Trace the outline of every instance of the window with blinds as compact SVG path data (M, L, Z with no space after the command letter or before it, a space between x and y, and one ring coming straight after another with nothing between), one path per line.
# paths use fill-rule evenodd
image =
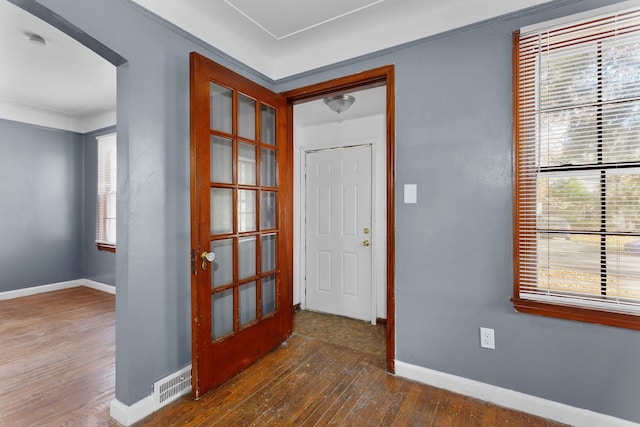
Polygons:
M566 24L514 33L514 134L515 144L514 233L515 281L513 302L518 311L640 329L640 9L619 11Z
M96 227L96 241L98 248L103 249L115 248L116 242L116 176L117 164L116 155L117 151L116 146L116 134L103 135L97 138L98 157L97 178L97 204Z

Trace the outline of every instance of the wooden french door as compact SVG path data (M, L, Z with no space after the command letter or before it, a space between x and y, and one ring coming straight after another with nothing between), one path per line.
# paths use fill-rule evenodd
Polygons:
M292 160L286 137L286 99L196 53L190 55L191 77L191 148L192 324L193 396L197 399L214 387L222 383L288 338L292 329L292 295L291 274L292 268L291 217L286 214L292 211Z

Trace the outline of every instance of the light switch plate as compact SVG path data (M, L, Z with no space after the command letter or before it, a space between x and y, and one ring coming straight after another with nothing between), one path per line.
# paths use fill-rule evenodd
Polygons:
M405 204L409 204L409 203L413 204L417 203L417 184L405 184L404 187L404 202Z

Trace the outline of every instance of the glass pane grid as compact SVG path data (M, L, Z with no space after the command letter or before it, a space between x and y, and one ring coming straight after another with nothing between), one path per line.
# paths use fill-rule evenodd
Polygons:
M264 317L275 313L277 307L276 282L277 278L276 251L277 247L276 218L277 185L276 110L236 91L231 91L222 86L212 84L211 105L212 110L211 123L211 219L212 247L219 265L211 265L212 340L219 340L250 326ZM220 112L231 111L230 115L223 118L214 117L213 108ZM222 267L224 260L231 263Z

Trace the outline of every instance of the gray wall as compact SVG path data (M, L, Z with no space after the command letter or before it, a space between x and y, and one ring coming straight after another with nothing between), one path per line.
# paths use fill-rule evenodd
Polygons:
M0 246L0 292L82 278L83 261L81 248L82 234L82 136L76 133L56 130L0 119L0 235L2 239Z
M114 127L82 135L72 132L53 129L0 119L0 217L0 236L5 237L5 244L0 245L0 292L83 278L115 285L115 254L97 250L95 243L97 174L97 149L96 136L116 131Z
M116 285L115 253L97 250L95 240L96 232L97 168L97 136L116 132L115 126L88 133L83 135L83 160L84 172L83 177L84 183L83 212L84 216L83 233L83 277L95 281L112 285Z
M126 0L39 0L39 4L49 9L125 58L127 62L118 67L117 119L118 127L118 186L116 276L116 398L124 404L132 404L150 395L153 382L191 362L189 192L189 52L197 51L267 86L273 86L273 82L215 51L193 38L182 36Z
M512 291L511 226L511 32L520 26L606 4L612 1L559 1L537 13L526 13L445 35L280 82L274 87L279 91L391 63L397 66L397 223L396 227L397 269L397 356L398 360L639 422L640 408L636 403L640 388L639 332L514 313L509 300ZM194 49L272 88L274 84L147 16L125 0L39 0L45 5L128 60L118 68L118 141L119 145L118 204L116 398L129 405L151 394L152 382L190 362L189 221L189 154L188 53ZM478 326L495 327L497 349L493 351L479 349ZM418 183L418 205L402 205L402 184Z
M532 14L527 13L456 31L380 55L281 82L276 87L280 91L387 64L396 65L396 153L397 157L396 228L396 314L397 360L633 421L640 422L640 408L637 403L640 392L640 331L595 325L515 313L509 299L512 294L512 186L511 33L520 27L611 3L603 1L582 1ZM496 329L496 351L479 348L480 326ZM418 184L418 205L403 205L403 184Z

